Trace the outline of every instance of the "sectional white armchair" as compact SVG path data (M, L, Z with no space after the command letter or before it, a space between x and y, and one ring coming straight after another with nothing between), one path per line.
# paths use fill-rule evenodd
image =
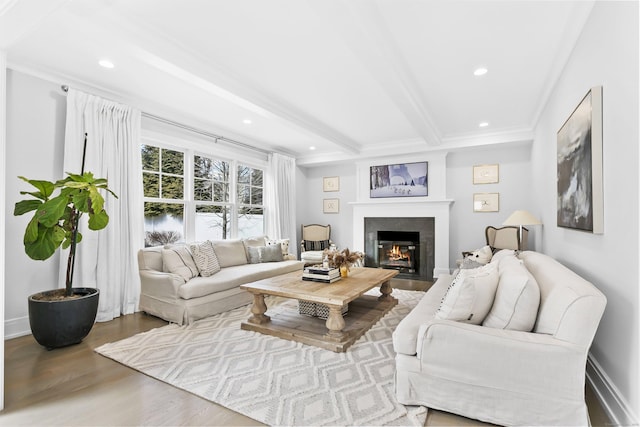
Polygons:
M585 368L588 352L606 305L606 298L597 288L549 256L531 251L521 252L518 259L513 251L502 252L491 261L497 264L498 284L486 318L460 321L442 319L441 305L454 276L441 276L421 301L398 326L393 335L393 343L396 354L396 392L399 402L408 405L422 405L501 425L590 425L585 399ZM475 294L471 317L486 309L479 306L482 296ZM532 317L528 312L536 297L535 289L529 283L535 283L539 291L539 300ZM491 272L475 282L485 290L489 281ZM505 297L512 306L511 311L496 306L499 298L504 305ZM517 266L520 258L526 271Z

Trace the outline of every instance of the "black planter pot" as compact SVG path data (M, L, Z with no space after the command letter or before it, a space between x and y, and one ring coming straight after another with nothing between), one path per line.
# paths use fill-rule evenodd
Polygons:
M47 291L32 295L28 298L29 318L32 333L37 342L48 349L53 349L79 343L87 336L94 324L98 308L99 290L92 288L72 288L73 293L77 298L53 301L40 300L33 297L57 295L64 291L63 289Z

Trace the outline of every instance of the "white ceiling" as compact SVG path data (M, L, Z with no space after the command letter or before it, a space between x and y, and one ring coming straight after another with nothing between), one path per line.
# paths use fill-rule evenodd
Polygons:
M6 51L9 67L60 80L60 83L94 88L118 100L128 101L144 111L269 150L292 154L304 165L372 155L395 154L530 140L539 114L593 6L593 1L373 0L0 0L0 50ZM116 65L110 70L100 67L97 62L106 57ZM482 65L489 72L478 78L472 72ZM490 126L478 127L485 120Z

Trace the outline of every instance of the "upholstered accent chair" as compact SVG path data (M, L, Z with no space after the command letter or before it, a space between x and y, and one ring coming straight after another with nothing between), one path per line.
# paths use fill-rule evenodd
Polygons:
M528 230L523 227L522 230L522 243L520 240L519 231L519 227L515 226L506 226L499 228L489 226L485 228L486 242L493 250L504 249L520 250L522 251L527 250Z
M300 259L305 262L305 265L317 264L322 263L323 251L334 245L330 238L331 236L331 225L310 224L308 225L302 225L301 228Z

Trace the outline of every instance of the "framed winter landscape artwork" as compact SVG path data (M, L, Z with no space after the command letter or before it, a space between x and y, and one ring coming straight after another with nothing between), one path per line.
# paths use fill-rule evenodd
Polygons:
M557 133L557 226L562 227L587 231L597 234L603 233L602 134L602 86L592 87Z
M410 163L391 164L370 167L370 197L375 198L398 197L413 197L428 196L428 162L416 162Z

